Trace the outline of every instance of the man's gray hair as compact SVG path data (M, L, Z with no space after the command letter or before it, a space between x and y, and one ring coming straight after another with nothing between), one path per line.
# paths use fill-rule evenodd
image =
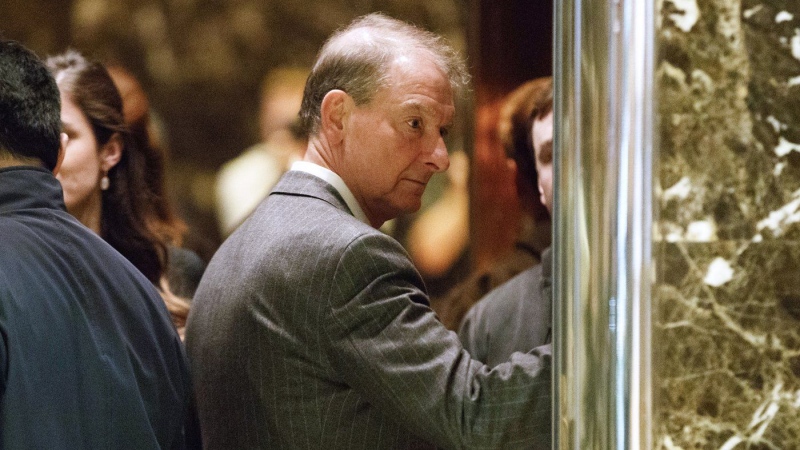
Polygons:
M469 84L469 76L463 59L443 38L433 33L378 13L374 13L358 18L346 27L334 33L323 46L306 84L300 114L301 123L308 135L316 135L321 119L320 107L324 96L332 90L339 89L351 96L357 105L369 103L377 91L386 84L391 62L400 55L422 52L430 56L432 60L448 77L455 96L460 94Z

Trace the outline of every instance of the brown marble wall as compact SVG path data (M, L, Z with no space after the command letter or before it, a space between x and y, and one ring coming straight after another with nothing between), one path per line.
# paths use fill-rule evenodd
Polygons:
M659 271L654 322L655 376L655 442L659 449L800 449L800 105L800 2L793 0L662 0L661 4L657 68L660 144L659 213L655 248Z

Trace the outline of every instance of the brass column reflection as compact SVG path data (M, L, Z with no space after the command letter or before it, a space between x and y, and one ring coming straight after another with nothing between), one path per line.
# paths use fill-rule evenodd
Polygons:
M653 219L653 56L655 2L636 0L593 1L587 0L561 0L555 7L555 116L554 307L555 326L554 447L560 449L643 449L652 448L650 377L650 304L652 284L651 235Z

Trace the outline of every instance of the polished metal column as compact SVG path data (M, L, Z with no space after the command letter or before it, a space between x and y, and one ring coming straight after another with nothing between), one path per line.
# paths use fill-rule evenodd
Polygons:
M555 315L554 446L559 449L652 449L651 415L650 302L652 285L651 234L653 219L653 102L654 20L655 0L562 0L555 2L555 117L554 310Z

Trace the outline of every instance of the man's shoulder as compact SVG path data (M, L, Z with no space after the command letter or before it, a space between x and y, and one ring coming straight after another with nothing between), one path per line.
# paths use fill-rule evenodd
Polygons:
M479 300L467 313L462 321L462 325L470 323L481 323L486 326L502 326L508 317L518 314L520 308L527 303L535 302L541 297L538 292L542 274L541 264L537 264L520 273L491 291Z
M3 255L14 260L29 259L40 265L52 265L58 262L73 261L63 268L76 270L83 266L93 266L98 273L114 273L118 275L128 273L128 277L147 285L151 285L130 262L102 238L79 222L65 211L53 209L44 209L32 212L20 212L10 217L0 217L0 228L4 231L1 245ZM90 272L86 277L92 277Z
M42 247L63 244L67 238L101 242L105 242L93 232L79 223L74 217L62 210L42 208L38 209L10 211L6 214L0 214L0 229L2 229L3 238L0 242L0 247L8 250L0 253L6 254L14 249L21 251L26 247ZM15 259L27 254L23 253L18 256L14 256Z
M531 292L536 292L539 288L539 284L542 278L542 264L536 264L518 274L488 293L476 305L485 304L516 302L523 296Z
M206 276L220 272L224 274L224 278L235 275L231 272L236 268L238 277L249 274L258 279L264 274L257 267L276 267L277 261L289 261L298 259L318 261L317 267L324 267L345 257L360 256L376 245L380 247L391 247L391 238L367 224L358 220L331 196L323 194L315 195L312 189L295 190L285 186L270 196L223 244L214 256L206 271ZM239 267L246 263L247 267Z
M164 325L170 324L160 295L151 282L128 260L104 240L65 212L58 210L41 210L33 212L17 214L13 217L0 217L0 226L5 236L0 243L0 271L5 275L9 294L21 298L39 298L43 303L68 304L76 308L88 307L82 299L93 298L92 311L104 310L110 315L134 319L150 332L158 328L154 320L166 319Z
M255 222L257 227L279 227L288 233L309 237L309 233L315 234L312 240L323 240L340 239L348 242L360 236L383 235L383 233L353 216L340 194L324 180L304 172L296 171L288 171L275 187L267 200L258 209L251 220Z
M257 209L249 220L253 229L249 231L258 233L265 230L277 232L291 236L295 236L307 242L327 241L325 242L342 241L348 242L360 236L383 234L369 225L356 219L348 210L329 195L314 195L305 191L295 192L273 192L267 200Z

